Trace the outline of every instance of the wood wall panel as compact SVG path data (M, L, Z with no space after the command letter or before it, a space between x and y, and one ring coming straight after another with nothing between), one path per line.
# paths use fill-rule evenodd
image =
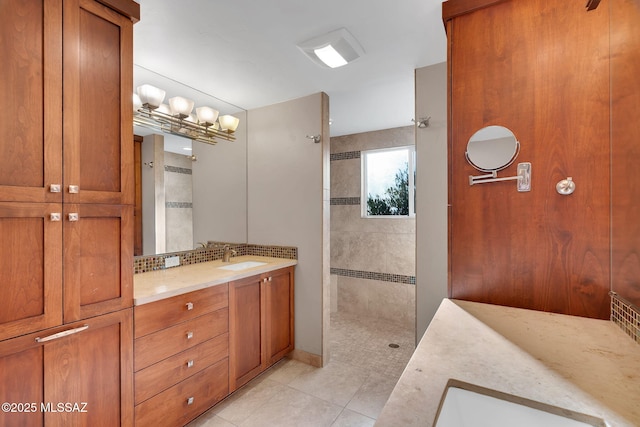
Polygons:
M640 124L640 21L640 0L610 0L612 4L611 14L611 77L612 102L611 107L612 135L612 290L628 301L640 308Z
M450 297L497 304L599 318L609 318L609 115L608 9L603 7L587 13L582 2L543 0L513 1L499 3L455 18L449 23L450 99ZM467 163L464 155L468 139L476 130L489 125L502 125L511 129L522 144L517 162L532 162L532 192L518 193L514 181L469 186L468 176L481 174ZM556 182L572 176L578 188L572 196L560 196L555 189ZM516 175L515 164L498 174L502 176Z

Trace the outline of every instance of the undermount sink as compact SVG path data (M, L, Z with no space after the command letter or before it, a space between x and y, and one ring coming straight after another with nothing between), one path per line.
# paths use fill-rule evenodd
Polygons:
M436 418L435 427L505 427L509 426L528 427L544 426L549 427L605 427L606 423L602 419L579 413L554 406L455 380L450 380L444 392Z
M220 269L232 271L241 271L247 269L264 265L268 264L264 262L252 261L244 261L246 262L235 263L220 267L217 267Z

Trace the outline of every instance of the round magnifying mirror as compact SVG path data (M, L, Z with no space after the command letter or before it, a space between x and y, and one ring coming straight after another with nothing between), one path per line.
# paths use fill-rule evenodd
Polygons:
M511 165L516 158L519 152L520 145L512 131L505 127L501 126L487 126L474 133L468 141L466 155L467 161L475 168L484 172L489 172L501 170Z

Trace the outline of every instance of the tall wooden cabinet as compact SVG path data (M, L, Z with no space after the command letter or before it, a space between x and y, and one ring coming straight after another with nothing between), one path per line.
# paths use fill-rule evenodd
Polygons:
M133 154L132 131L132 23L139 18L139 5L129 0L8 0L0 2L0 54L4 60L0 72L0 195L0 301L0 373L3 377L0 399L9 402L87 402L88 412L43 412L40 407L29 421L18 421L24 414L2 413L1 425L130 425L132 421L132 308Z

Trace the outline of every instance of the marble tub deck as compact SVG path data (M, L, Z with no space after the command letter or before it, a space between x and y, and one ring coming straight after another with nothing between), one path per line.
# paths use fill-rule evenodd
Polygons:
M432 426L442 394L450 378L604 419L612 427L640 427L640 346L610 321L585 318L462 301L444 299L378 419L375 426Z

